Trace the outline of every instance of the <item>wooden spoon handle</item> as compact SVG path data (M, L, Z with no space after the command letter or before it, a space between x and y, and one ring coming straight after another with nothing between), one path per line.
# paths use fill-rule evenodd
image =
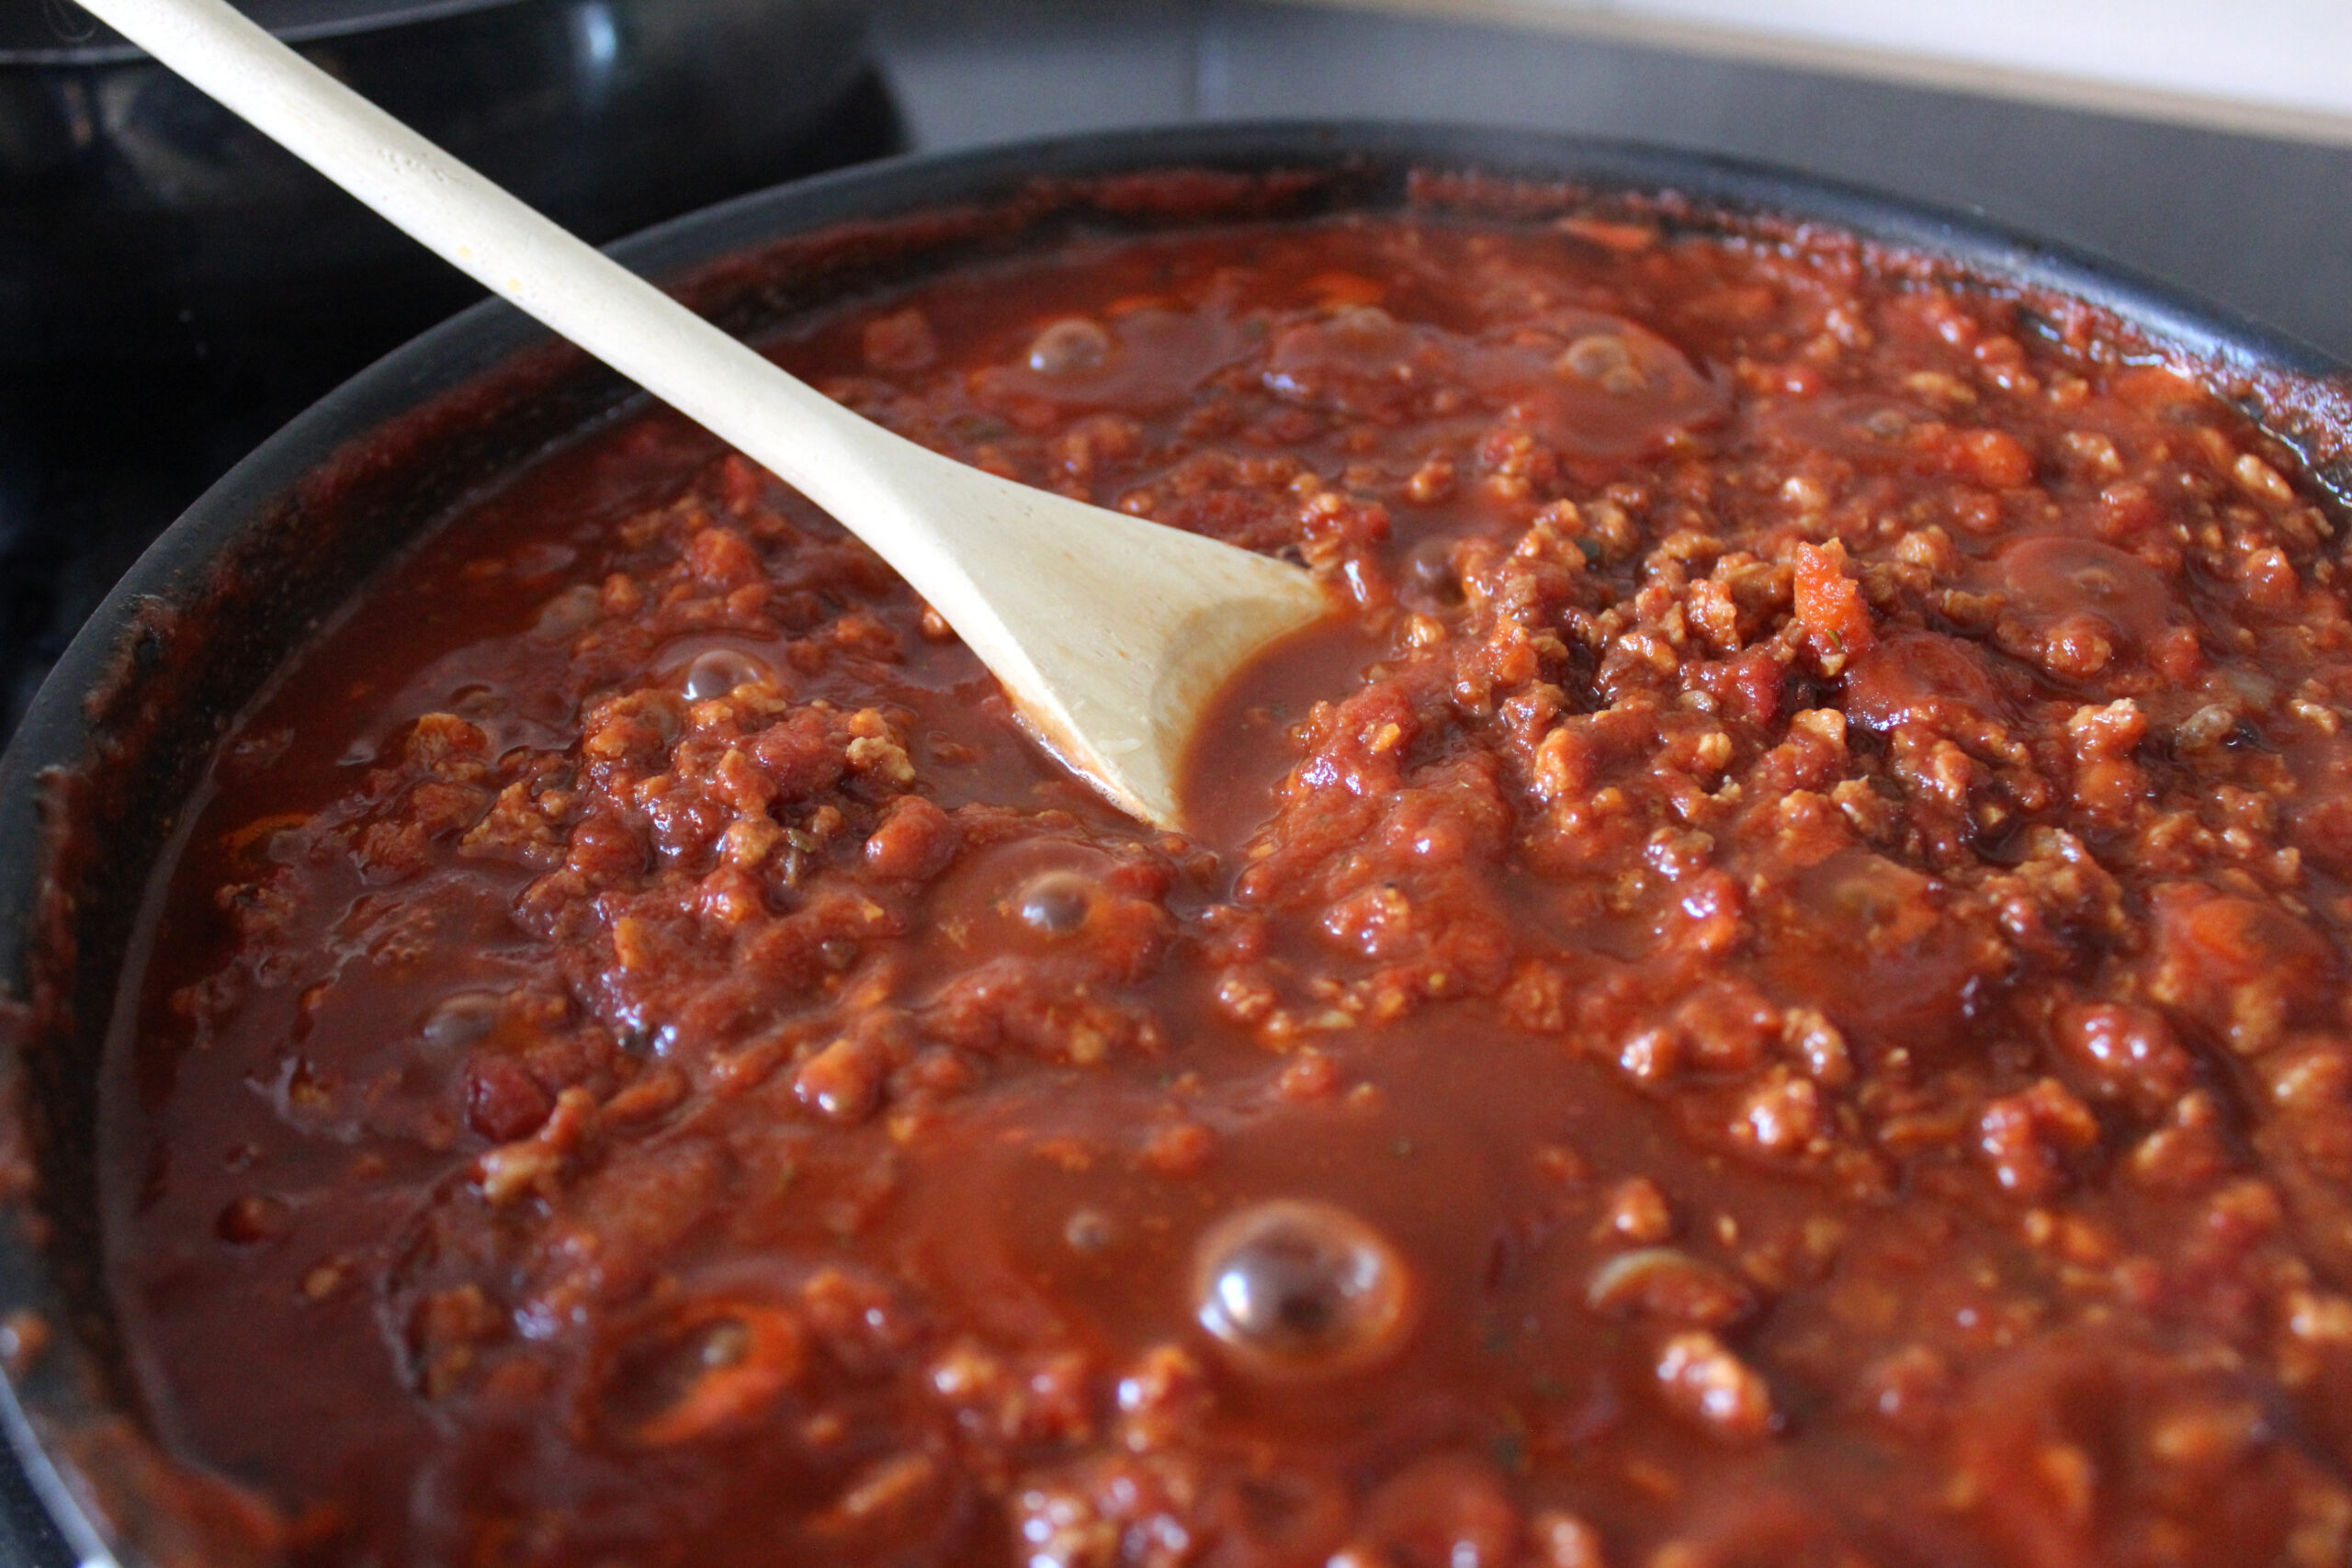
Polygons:
M439 254L777 474L862 537L944 617L1000 681L1038 738L1124 808L1165 827L1177 822L1176 775L1187 739L1212 691L1259 647L1325 613L1323 593L1297 569L1210 540L1012 483L931 452L838 406L538 214L296 55L222 0L85 0L88 9Z
M221 0L94 0L86 8L439 255L766 467L846 522L928 596L924 560L942 545L899 497L876 497L877 466L928 467L944 460L850 413L551 221L311 64Z

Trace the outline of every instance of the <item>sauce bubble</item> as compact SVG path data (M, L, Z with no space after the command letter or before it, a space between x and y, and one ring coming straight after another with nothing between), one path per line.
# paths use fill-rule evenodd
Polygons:
M1043 873L1026 882L1019 890L1014 902L1015 914L1023 924L1041 935L1062 937L1073 933L1084 924L1095 899L1095 889L1091 881L1080 874L1063 869Z
M426 1043L446 1050L464 1045L489 1034L496 1024L501 1004L500 994L487 990L470 990L455 993L442 999L427 1013L419 1030Z
M1070 318L1049 324L1034 338L1027 355L1028 367L1038 374L1057 378L1080 377L1101 370L1109 363L1114 344L1104 328L1089 319Z
M1196 1319L1244 1369L1274 1377L1317 1377L1357 1370L1385 1359L1400 1348L1411 1327L1413 1293L1408 1267L1393 1247L1366 1223L1336 1204L1283 1199L1251 1205L1209 1229L1198 1246L1193 1290Z
M750 655L729 649L713 649L699 655L689 664L684 682L684 694L689 702L710 701L729 695L740 686L763 683L770 678L771 672L766 665Z

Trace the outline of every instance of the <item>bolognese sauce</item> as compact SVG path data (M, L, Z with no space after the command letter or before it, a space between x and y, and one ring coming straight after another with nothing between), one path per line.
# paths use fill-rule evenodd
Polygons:
M166 1445L266 1500L277 1550L304 1564L836 1563L939 1568L1943 1568L2342 1564L2352 1543L2351 651L2331 504L2281 444L2143 346L1992 286L1903 267L1840 236L1682 229L1626 211L1512 224L1428 212L1076 239L828 313L774 349L841 401L929 446L1010 477L1307 564L1343 608L1245 673L1192 760L1188 836L1124 819L1034 749L954 633L830 518L670 415L642 412L542 463L401 561L292 665L228 741L164 892L122 1079L114 1283Z

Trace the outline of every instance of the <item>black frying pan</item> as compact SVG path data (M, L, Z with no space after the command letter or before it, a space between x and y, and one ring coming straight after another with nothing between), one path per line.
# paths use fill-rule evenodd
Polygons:
M102 1285L94 1152L106 1034L142 894L213 744L290 649L386 558L477 489L629 399L630 389L502 304L478 306L356 378L264 446L190 509L122 581L57 665L0 770L0 1361L10 1373L0 1412L74 1554L99 1562L186 1562L195 1536L145 1444ZM1078 224L1166 224L1261 211L1395 206L1414 169L1466 170L1689 196L1694 223L1725 209L1827 221L1944 261L2055 310L2080 300L2191 366L2305 453L2340 503L2352 489L2352 373L2308 347L2103 263L1964 219L1752 166L1657 150L1507 131L1370 125L1237 125L1134 133L877 164L736 201L637 238L617 253L742 334L758 334L803 307ZM1306 173L1304 181L1204 183L1191 211L1134 207L1117 175L1172 166Z

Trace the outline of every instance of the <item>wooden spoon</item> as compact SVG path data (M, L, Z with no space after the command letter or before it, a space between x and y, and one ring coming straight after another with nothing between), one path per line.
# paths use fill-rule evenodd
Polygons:
M1125 811L1160 827L1177 826L1176 770L1204 704L1228 675L1269 641L1328 614L1329 600L1303 570L1238 548L1007 481L933 453L838 406L543 217L315 68L221 0L84 0L90 11L443 257L777 474L857 534L911 584L997 676L1036 738Z

